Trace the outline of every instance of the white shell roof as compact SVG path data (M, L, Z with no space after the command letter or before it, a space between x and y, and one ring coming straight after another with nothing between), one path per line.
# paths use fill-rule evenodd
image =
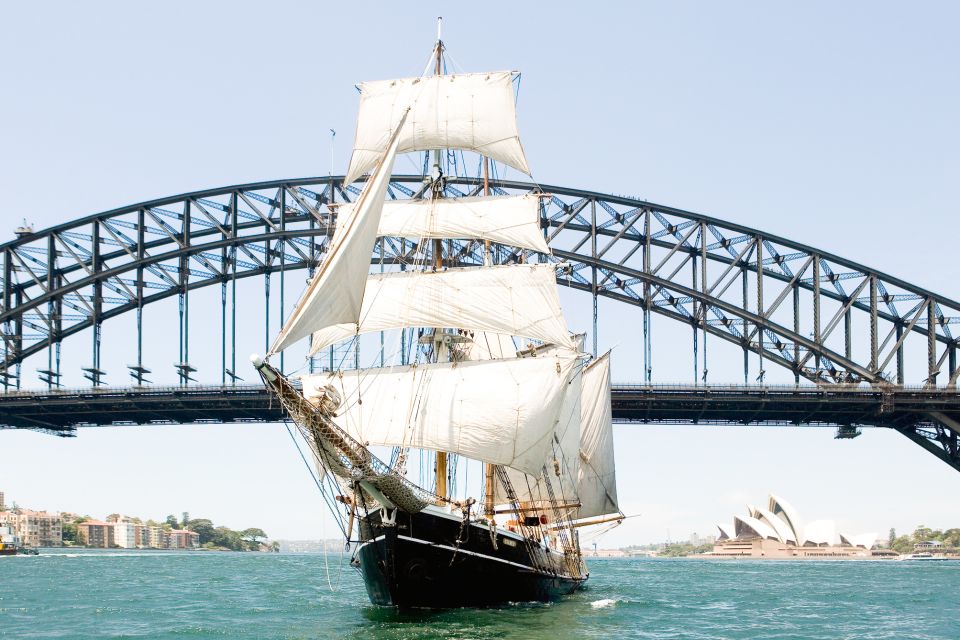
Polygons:
M718 540L733 539L735 536L732 529L727 525L717 523L716 525L720 533Z
M781 542L785 543L790 542L797 544L796 535L792 529L785 520L764 509L756 509L759 515L758 519L768 524L776 531Z
M753 536L743 534L751 534L759 536L766 539L779 540L779 537L775 530L767 524L755 518L747 516L734 516L734 522L737 538Z
M870 532L857 535L847 535L843 533L840 533L840 538L841 544L848 544L854 547L861 547L868 550L873 548L877 538L877 532Z
M794 533L794 538L799 545L803 545L805 540L800 533L800 521L799 516L796 511L791 505L774 494L769 494L768 510L783 520Z

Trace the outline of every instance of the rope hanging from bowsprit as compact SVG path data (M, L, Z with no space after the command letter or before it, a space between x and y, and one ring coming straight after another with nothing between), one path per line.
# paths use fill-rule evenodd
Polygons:
M466 501L460 528L455 543L454 551L449 564L452 567L459 551L460 545L469 541L469 525L472 505L476 502L471 498Z

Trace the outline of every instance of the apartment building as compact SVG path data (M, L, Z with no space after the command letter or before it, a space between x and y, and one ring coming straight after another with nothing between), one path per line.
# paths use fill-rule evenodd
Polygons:
M0 511L0 526L5 525L12 527L25 546L36 547L57 547L62 546L62 519L59 513L50 513L45 511L19 510L15 512L9 511Z
M138 547L138 542L137 529L143 526L132 522L126 521L118 521L112 523L114 536L114 544L118 547L128 549L134 549Z
M195 532L187 530L172 530L168 532L169 537L166 548L173 549L195 549L200 547L199 534Z
M114 524L95 520L89 520L77 525L78 529L78 539L82 545L91 547L110 548L115 545L114 528Z

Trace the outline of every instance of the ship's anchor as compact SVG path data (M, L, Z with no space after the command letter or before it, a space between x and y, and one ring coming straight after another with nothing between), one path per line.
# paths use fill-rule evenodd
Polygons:
M397 509L390 510L385 508L381 508L381 526L396 526L396 521Z

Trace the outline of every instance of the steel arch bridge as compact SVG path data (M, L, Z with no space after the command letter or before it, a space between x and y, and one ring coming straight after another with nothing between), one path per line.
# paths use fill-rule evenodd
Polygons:
M657 314L691 327L695 383L708 382L707 336L715 337L742 349L744 384L751 381L749 354L756 356L756 381L763 385L768 362L790 371L796 382L893 388L912 383L939 390L955 390L960 372L957 361L960 303L833 254L780 237L717 219L629 197L524 182L494 181L494 194L542 192L542 225L554 251L553 258L494 245L496 262L548 259L560 263L557 282L593 296L593 347L597 341L598 297L629 304L642 311L644 379L650 384L653 364L651 315ZM142 314L147 305L176 295L180 300L180 381L189 381L189 293L199 288L221 286L221 383L235 376L236 281L258 275L266 278L266 309L269 314L269 278L278 273L282 298L284 274L301 268L313 273L334 230L328 203L353 200L360 189L337 176L245 184L163 198L96 214L38 232L25 229L3 246L3 294L0 316L4 355L0 371L5 389L20 388L23 360L47 352L47 365L40 378L52 387L60 380L60 342L92 328L91 366L84 370L95 387L104 381L100 363L102 323L127 312L137 315L137 360L130 373L137 385L144 382ZM904 433L960 469L960 413L930 412L930 421ZM379 239L373 258L376 263L405 264L423 257L418 243L396 238ZM447 265L482 264L483 243L450 241L443 244ZM419 198L426 188L420 176L396 175L390 185L389 198ZM450 178L446 187L449 196L477 195L483 188L479 178Z

